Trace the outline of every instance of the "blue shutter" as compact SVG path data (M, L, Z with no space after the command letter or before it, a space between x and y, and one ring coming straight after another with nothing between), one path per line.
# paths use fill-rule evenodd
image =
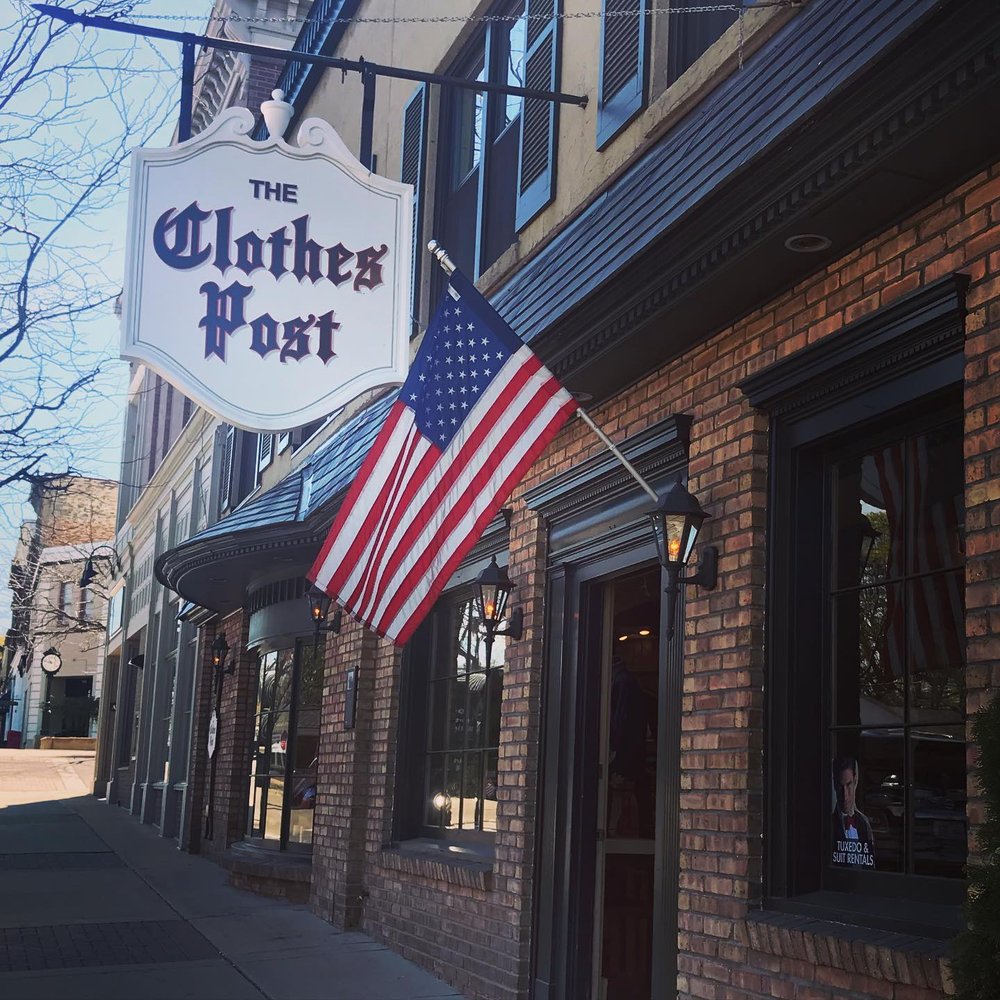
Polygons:
M525 99L522 105L515 228L519 231L544 207L552 200L555 190L556 143L558 128L558 104L552 101ZM527 0L528 23L526 31L525 88L551 91L558 90L558 60L559 0Z
M225 437L219 481L220 485L219 492L218 512L220 516L229 507L233 475L235 444L235 427L227 426L225 432Z
M411 336L418 332L420 298L421 262L423 258L422 235L423 206L422 191L424 183L424 170L427 124L427 86L423 83L415 92L404 109L401 154L400 179L414 187L413 214L413 230L410 314L411 318Z
M647 57L648 18L646 0L602 0L601 54L598 87L597 149L603 148L645 105L647 86Z

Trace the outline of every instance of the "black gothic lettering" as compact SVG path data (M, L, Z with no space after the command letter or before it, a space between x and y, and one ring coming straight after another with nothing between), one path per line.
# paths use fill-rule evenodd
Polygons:
M279 324L269 313L264 313L251 321L250 326L252 334L251 350L257 353L262 358L279 348L278 341L278 332Z
M308 216L302 216L292 221L294 233L294 254L293 273L300 282L307 277L315 284L322 276L320 265L320 258L323 248L316 242L308 237Z
M205 282L199 291L206 296L206 310L204 318L199 321L199 326L205 329L206 336L205 357L218 356L222 361L226 361L226 338L245 324L245 301L252 291L251 287L235 282L222 291L215 282Z
M334 332L340 329L341 324L335 321L335 313L333 309L317 317L316 322L318 333L318 342L317 355L324 364L328 363L336 354L333 343Z
M255 271L264 267L263 254L263 241L255 232L251 231L239 237L235 242L237 253L236 267L248 276Z
M171 209L163 213L155 224L153 232L153 244L156 253L169 267L180 270L188 270L201 265L208 259L212 249L211 244L201 247L201 225L211 217L212 213L202 211L196 201L180 211Z
M358 270L354 280L353 288L357 292L362 286L373 289L381 285L383 281L381 260L389 249L384 243L377 251L374 247L370 247L357 253L357 264Z
M299 361L310 353L310 337L306 331L314 324L316 317L311 314L306 318L297 317L283 324L283 336L285 343L281 349L280 360L283 364L289 359Z
M334 285L338 286L352 277L352 273L349 269L345 274L340 267L354 256L353 252L347 249L342 243L328 249L328 262L327 277Z
M272 232L267 241L270 248L270 262L268 270L277 279L281 278L287 271L284 253L285 249L291 245L291 240L287 237L285 227Z

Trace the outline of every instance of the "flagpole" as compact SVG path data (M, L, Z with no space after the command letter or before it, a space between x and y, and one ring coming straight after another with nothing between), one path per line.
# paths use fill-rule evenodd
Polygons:
M652 498L654 502L658 502L659 498L655 491L641 475L612 441L595 423L588 413L577 403L577 413L580 417L619 461L645 492ZM428 249L445 272L449 278L457 268L446 251L437 241L432 239L427 244Z

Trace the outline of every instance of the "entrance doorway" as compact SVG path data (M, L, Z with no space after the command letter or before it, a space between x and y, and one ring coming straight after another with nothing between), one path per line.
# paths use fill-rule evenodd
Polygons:
M648 1000L652 993L656 872L658 760L658 708L660 685L660 571L656 566L599 585L601 614L599 640L593 652L601 673L600 730L597 770L597 820L595 862L594 954L592 997L596 1000Z
M90 737L91 722L96 716L96 703L91 696L93 679L89 676L49 677L47 679L47 697L43 709L45 717L43 735L61 737Z

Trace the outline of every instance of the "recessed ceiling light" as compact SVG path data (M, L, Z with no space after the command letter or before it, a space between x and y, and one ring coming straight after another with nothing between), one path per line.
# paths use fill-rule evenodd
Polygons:
M786 249L798 253L815 253L823 251L831 246L832 242L828 237L817 234L797 234L787 238L784 242Z
M625 641L629 638L627 634L623 634L618 637L618 641L621 642Z

